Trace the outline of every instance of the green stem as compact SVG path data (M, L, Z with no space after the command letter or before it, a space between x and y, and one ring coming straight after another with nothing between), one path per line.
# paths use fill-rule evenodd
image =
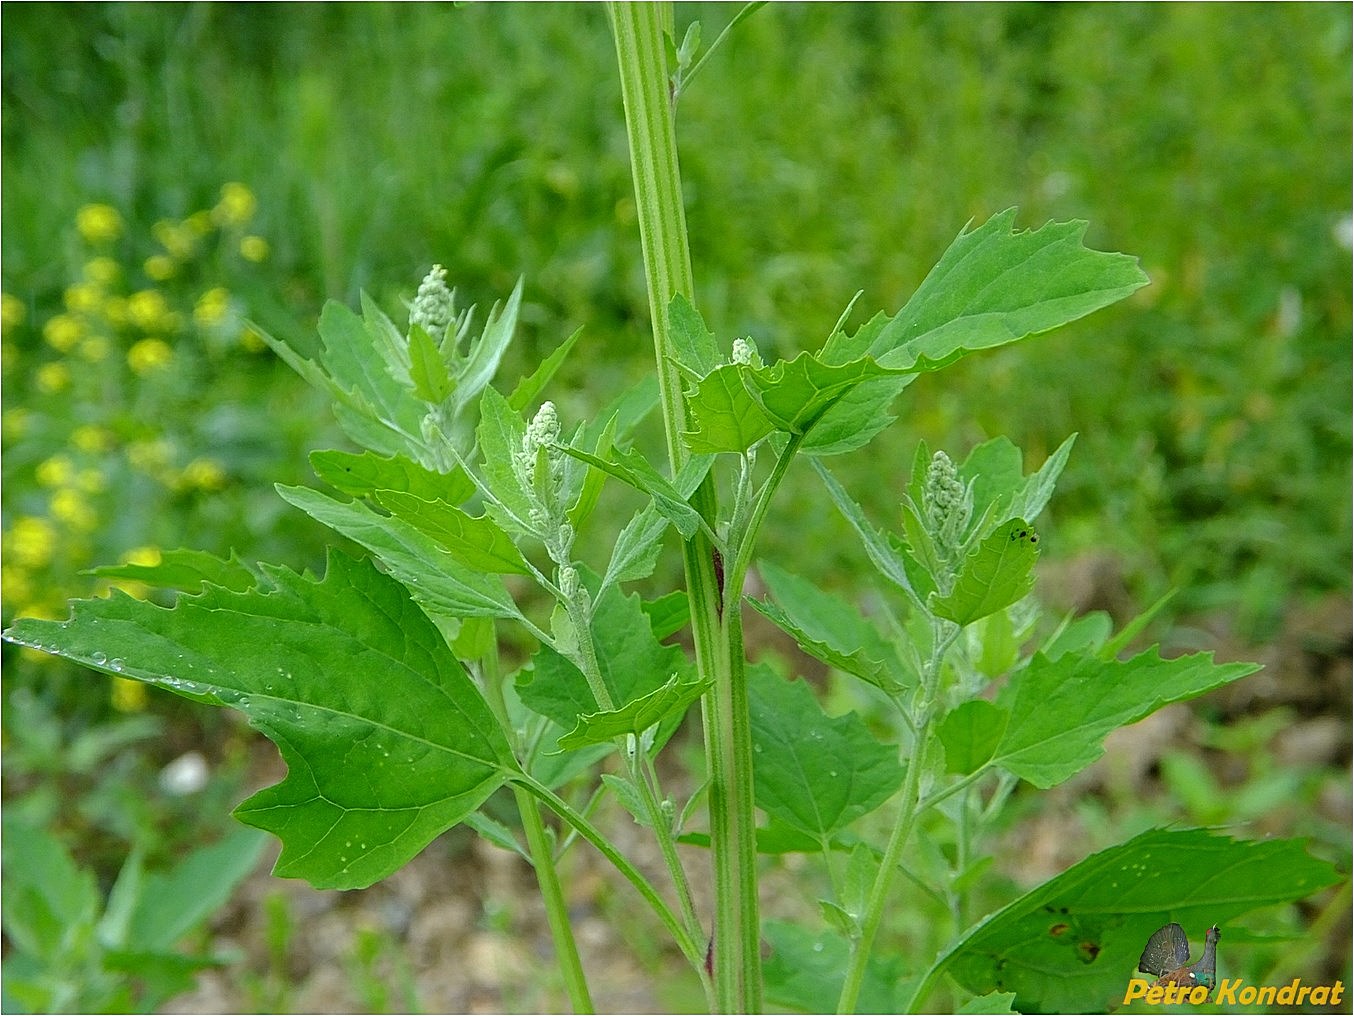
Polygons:
M574 1013L591 1013L595 1011L572 929L567 902L558 876L553 849L546 831L538 802L517 785L513 790L526 835L532 862L544 904L557 960ZM502 687L502 680L498 664L496 637L484 660L484 682L488 701L503 729L512 731Z
M717 578L713 546L703 532L682 546L698 672L713 683L702 703L709 777L710 827L715 892L714 973L717 1010L724 1012L750 1012L761 1008L760 947L749 719L743 682L743 650L740 625L726 625L721 585ZM609 4L624 104L667 447L673 476L689 456L681 435L686 428L686 413L670 335L669 302L678 293L695 302L663 36L673 25L671 3L623 3ZM712 529L718 516L714 479L709 475L692 497L692 504Z

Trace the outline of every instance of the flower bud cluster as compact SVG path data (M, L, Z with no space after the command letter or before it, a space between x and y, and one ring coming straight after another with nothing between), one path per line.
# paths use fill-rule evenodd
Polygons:
M545 544L552 560L566 565L574 537L573 526L568 522L562 499L565 476L566 455L560 448L561 426L554 403L546 400L526 428L520 449L513 453L513 470L530 503L529 522Z
M456 313L453 293L446 284L446 270L440 265L434 265L420 285L410 309L410 327L418 323L433 339L441 339L456 319Z
M731 353L731 363L737 365L744 365L756 368L761 368L764 364L755 345L751 339L737 338L733 341Z
M937 450L928 468L922 494L924 522L938 549L947 556L954 556L961 546L972 513L972 493L960 479L955 465L946 453Z

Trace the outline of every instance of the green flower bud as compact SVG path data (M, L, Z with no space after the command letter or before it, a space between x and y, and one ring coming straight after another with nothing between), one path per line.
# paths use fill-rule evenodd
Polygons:
M434 265L420 285L410 310L410 327L418 323L432 338L440 339L456 319L454 295L446 284L446 270L440 265Z

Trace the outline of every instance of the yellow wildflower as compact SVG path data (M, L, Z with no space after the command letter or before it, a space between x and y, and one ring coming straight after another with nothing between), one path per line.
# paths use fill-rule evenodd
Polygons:
M48 363L40 367L36 372L35 379L38 389L47 394L55 394L67 388L70 382L70 374L68 369L63 363Z
M79 355L86 361L95 363L100 362L107 358L110 344L106 336L90 336L81 343L78 349Z
M240 253L246 260L256 263L260 263L266 260L270 252L270 246L267 240L260 236L251 234L241 238L239 246Z
M63 301L67 310L78 314L93 314L98 310L102 302L103 294L99 286L86 282L69 285L64 292Z
M73 529L85 531L93 530L97 524L97 516L81 493L73 489L68 488L54 492L49 503L49 509L53 517Z
M260 352L267 348L266 344L257 331L251 327L246 327L241 333L239 339L241 346L247 351L253 353Z
M212 217L218 226L225 227L242 225L251 219L256 209L256 199L248 187L239 182L229 182L222 186L220 202L211 210Z
M0 332L7 335L25 319L27 310L25 303L20 299L8 293L2 293L0 297Z
M146 684L136 680L114 676L110 693L111 703L115 709L121 712L142 712L146 707L148 697Z
M10 604L31 599L33 595L33 584L28 570L23 568L8 566L0 568L0 585L3 589L5 600Z
M54 528L46 519L34 516L23 516L17 520L11 529L5 535L6 548L12 563L35 570L46 566L51 560L57 545L57 534Z
M149 474L154 474L163 469L169 462L171 450L169 443L162 439L132 442L127 447L127 455L129 462L134 468Z
M108 324L115 328L126 324L129 316L128 300L120 296L109 296L106 300L103 307L103 315Z
M182 473L181 484L186 487L207 491L220 489L225 485L227 477L224 467L217 461L209 457L198 457L186 465Z
M184 225L194 233L203 236L211 232L213 225L211 213L207 211L197 211L184 220Z
M208 328L218 325L226 318L229 307L229 295L226 289L218 286L208 290L201 295L194 306L193 315L195 321L201 328Z
M160 338L145 338L133 344L127 353L127 361L134 374L143 375L166 366L171 362L173 355L171 347Z
M88 282L103 286L109 286L118 279L121 270L117 261L110 257L104 256L98 256L91 259L85 263L82 269L83 276Z
M85 325L77 318L68 314L59 314L54 316L44 325L43 334L48 344L58 351L64 353L70 351L85 334Z
M22 438L27 432L32 419L31 411L24 406L4 411L0 416L0 433L6 441L16 441Z
M163 294L156 290L141 290L131 295L127 302L127 315L130 322L135 326L147 332L161 330L167 318L171 316L171 312Z
M176 262L169 255L157 254L147 258L143 264L143 270L146 276L155 281L165 281L173 277L177 270Z
M74 462L67 456L58 454L50 457L39 464L36 468L35 474L38 484L45 487L57 487L66 486L72 483L76 472Z
M168 220L159 220L152 227L152 234L155 238L173 258L182 261L191 257L197 248L197 235L184 224Z
M110 436L106 430L99 426L90 424L86 424L75 428L70 437L70 443L73 447L82 452L93 454L105 451L109 448L111 443Z
M113 241L121 235L123 226L120 214L112 206L105 204L88 204L80 208L76 214L76 225L77 229L86 242L92 244L100 244Z
M89 466L79 471L75 479L76 485L82 490L88 493L100 493L107 487L107 478L101 470Z

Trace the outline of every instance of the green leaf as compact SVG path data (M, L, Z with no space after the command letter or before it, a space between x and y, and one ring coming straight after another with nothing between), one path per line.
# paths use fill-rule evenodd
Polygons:
M749 604L792 637L807 654L830 666L858 677L892 694L902 689L903 668L892 647L871 623L837 597L825 593L812 584L785 571L768 562L759 562L758 570L775 599L762 602L748 598Z
M1009 720L1009 712L983 699L975 699L961 704L951 711L939 725L938 735L945 749L947 772L967 775L981 768L991 759L1001 741Z
M456 617L476 616L522 618L514 602L499 577L468 568L429 536L401 519L379 515L359 502L340 502L308 488L280 486L276 487L281 497L313 518L365 547L378 557L396 578L405 585L419 602L434 612Z
M441 500L456 505L462 504L475 493L474 483L458 468L444 474L429 469L401 455L382 457L369 451L356 454L334 450L312 452L309 457L313 469L319 478L341 492L353 497L367 497L377 490L400 491L428 500Z
M651 501L632 517L617 537L601 588L605 589L617 584L644 578L652 574L662 547L662 539L670 523L658 510L655 504Z
M828 718L805 682L784 680L762 664L748 668L750 715L754 749L754 792L757 805L773 817L822 841L882 804L899 788L904 773L896 757L896 750L875 740L857 714Z
M1034 582L1032 570L1039 553L1037 534L1024 519L1016 518L1003 523L967 555L949 595L931 598L930 607L935 614L963 626L1014 603L1028 593Z
M721 360L714 338L701 316L684 295L677 292L669 303L669 336L678 363L692 372L703 377L720 366Z
M771 954L764 964L765 990L768 1001L778 1006L809 1013L834 1013L851 955L847 941L832 931L813 932L798 925L769 919L764 926L764 934L771 947ZM903 964L902 956L895 955L886 960L870 959L855 1010L865 1013L903 1012L896 1001Z
M993 992L988 994L975 996L961 1006L958 1010L959 1016L1005 1016L1019 1012L1013 1007L1016 995L1012 992Z
M233 554L227 561L204 551L185 549L163 551L156 565L125 564L98 566L84 573L102 578L134 580L158 587L194 592L204 584L217 585L237 591L247 589L257 581L257 576Z
M3 889L0 899L5 935L19 951L49 961L69 960L70 952L87 949L101 903L93 872L77 867L62 842L48 832L6 812L2 819L4 848Z
M489 385L513 336L521 303L524 281L520 277L508 300L502 304L495 302L487 317L485 326L480 336L471 342L464 366L458 374L455 396L458 407L464 407L489 390Z
M684 628L690 620L690 604L686 591L678 589L650 601L643 601L642 607L649 620L656 638L661 640L669 637Z
M882 367L868 357L841 364L828 364L814 354L802 352L792 360L783 360L762 369L741 367L744 385L750 389L768 418L780 429L793 434L805 433L817 423L831 407L864 381L878 380L896 372Z
M989 764L1001 767L1045 790L1084 768L1103 754L1102 740L1110 731L1137 721L1169 703L1186 700L1260 670L1259 665L1248 663L1214 664L1212 654L1201 653L1163 661L1155 647L1127 661L1105 660L1098 657L1067 654L1053 660L1038 652L1024 670L1013 676L996 703L1009 712L1009 722Z
M593 610L592 639L602 678L618 710L663 686L675 672L680 675L682 684L691 680L691 665L680 648L661 644L654 635L637 593L626 597L614 585L598 594ZM574 663L546 644L541 646L533 658L531 670L519 673L516 687L522 702L536 713L550 718L568 732L577 726L582 716L601 712L584 675Z
M582 334L583 330L581 326L565 340L540 363L532 374L520 380L508 398L509 406L518 413L523 413L534 404L552 379Z
M626 734L640 734L664 720L675 719L680 720L689 705L698 698L711 684L707 681L684 681L674 674L666 683L649 693L632 700L616 710L581 715L573 731L559 739L559 747L564 750L579 748L587 744L606 742Z
M833 501L843 516L856 531L871 562L882 575L904 591L916 597L911 579L908 573L908 559L903 549L893 543L870 523L857 503L853 501L832 474L819 461L811 460Z
M1149 281L1132 256L1088 250L1082 243L1086 222L1048 223L1037 230L1012 231L1016 208L999 213L975 229L962 231L902 310L879 329L867 351L883 366L918 371L934 370L977 350L996 347L1056 328L1124 298Z
M811 430L801 446L801 452L819 456L842 454L862 447L897 419L888 412L888 408L904 388L914 380L917 375L904 375L864 381L831 405Z
M253 871L266 843L266 837L256 829L237 827L216 843L196 849L167 872L150 872L145 876L132 913L124 944L144 951L169 951L185 935L210 917L229 900L235 888Z
M505 398L492 387L485 387L480 400L480 418L477 430L478 442L482 458L481 477L491 495L511 518L498 517L499 523L526 533L532 532L529 522L531 504L512 466L514 456L521 452L526 426L519 412L513 409Z
M1333 867L1308 855L1301 840L1240 842L1201 830L1152 830L1088 858L979 923L936 962L970 992L1010 991L1016 993L1016 1008L1024 1012L1106 1012L1118 1008L1148 937L1166 922L1178 922L1200 942L1205 929L1261 907L1297 900L1340 880Z
M322 310L318 328L325 348L320 363L337 384L360 395L364 402L379 414L373 418L394 430L409 435L418 435L422 407L410 397L406 354L402 357L396 352L382 353L391 350L393 326L363 295L368 320L364 320L340 303L328 301ZM403 369L403 378L392 372L392 368L398 372Z
M383 490L376 492L375 497L380 505L430 538L465 566L475 571L502 574L529 574L530 570L511 538L487 515L474 517L442 500L427 500L405 492Z
M702 378L686 396L692 429L682 435L694 453L742 453L773 432L775 425L743 384L741 372L745 369L731 363L717 367Z
M410 375L414 393L419 398L430 403L440 404L451 395L456 386L437 345L419 323L413 323L410 328L408 339L410 363Z
M362 888L398 869L444 830L462 820L519 769L494 716L436 628L399 583L364 562L331 551L324 579L267 567L272 586L241 593L212 589L197 596L180 596L174 609L165 609L116 593L109 599L77 601L67 622L20 619L4 637L100 670L235 708L278 746L288 769L286 779L252 796L235 810L239 820L276 834L284 843L275 874L305 878L318 888Z
M580 448L561 445L560 449L575 458L619 479L652 498L656 509L681 532L684 538L690 539L701 525L700 514L687 503L687 497L665 478L637 451L612 448L609 457L605 458ZM706 471L713 460L703 459Z

